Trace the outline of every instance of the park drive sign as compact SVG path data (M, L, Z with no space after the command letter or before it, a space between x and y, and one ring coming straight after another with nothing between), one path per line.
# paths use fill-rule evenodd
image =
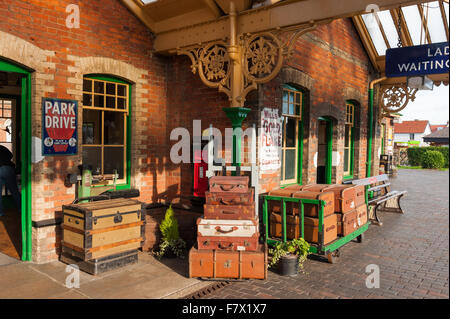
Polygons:
M444 74L449 72L449 42L431 44L401 48L389 49L386 52L386 70L385 72L387 77L406 77L427 75L434 74Z

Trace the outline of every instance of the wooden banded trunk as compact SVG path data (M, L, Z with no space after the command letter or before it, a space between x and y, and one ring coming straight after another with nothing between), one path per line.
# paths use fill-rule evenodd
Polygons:
M63 235L62 246L70 249L72 255L84 260L96 259L140 248L144 240L145 224L145 213L143 208L144 204L136 200L119 198L79 204L63 205Z
M325 206L323 208L323 216L325 217L334 214L335 210L335 200L334 193L330 192L322 192L302 191L294 193L292 197L297 198L303 199L322 200L326 202ZM315 204L304 204L304 215L311 217L318 217L319 213L319 205ZM298 205L296 205L292 208L294 209L293 213L296 215L299 214Z
M323 223L324 223L323 227L324 239L323 245L327 244L331 242L337 238L337 214L333 214L324 218ZM305 217L304 226L305 227L304 234L304 239L308 242L315 243L319 243L318 229L318 225L319 219L315 218Z
M192 247L189 253L189 278L194 277L224 279L267 279L267 245L259 245L257 251L250 252L248 251L231 251L209 250L199 250L195 247Z

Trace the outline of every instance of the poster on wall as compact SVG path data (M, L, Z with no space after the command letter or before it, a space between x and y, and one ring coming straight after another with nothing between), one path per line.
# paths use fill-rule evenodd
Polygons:
M278 109L264 108L261 113L261 131L260 138L259 161L260 171L277 170L281 168L281 158L282 136L282 121Z
M73 100L67 100L51 98L43 98L42 104L43 112L43 127L42 150L42 154L45 156L58 155L73 155L77 153L78 138L77 137L77 126L78 102Z

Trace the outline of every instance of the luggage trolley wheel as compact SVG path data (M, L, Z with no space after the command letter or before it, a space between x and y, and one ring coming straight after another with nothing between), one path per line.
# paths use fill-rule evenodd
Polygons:
M327 254L327 258L329 263L334 264L338 262L339 261L340 253L339 249L336 250L328 253Z
M358 243L362 243L364 240L364 233L362 233L358 236L357 237L357 241Z

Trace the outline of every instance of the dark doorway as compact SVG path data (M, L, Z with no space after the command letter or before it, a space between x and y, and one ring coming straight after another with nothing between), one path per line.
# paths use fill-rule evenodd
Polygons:
M332 145L332 120L325 118L319 118L318 139L317 169L317 184L331 184L331 167Z
M0 144L8 149L13 155L12 161L15 165L16 180L20 193L21 183L21 165L22 161L21 154L21 99L22 83L21 74L10 72L0 72ZM20 259L22 250L21 223L21 217L20 212L10 190L6 185L1 185L1 197L4 216L0 217L0 252L16 259Z

